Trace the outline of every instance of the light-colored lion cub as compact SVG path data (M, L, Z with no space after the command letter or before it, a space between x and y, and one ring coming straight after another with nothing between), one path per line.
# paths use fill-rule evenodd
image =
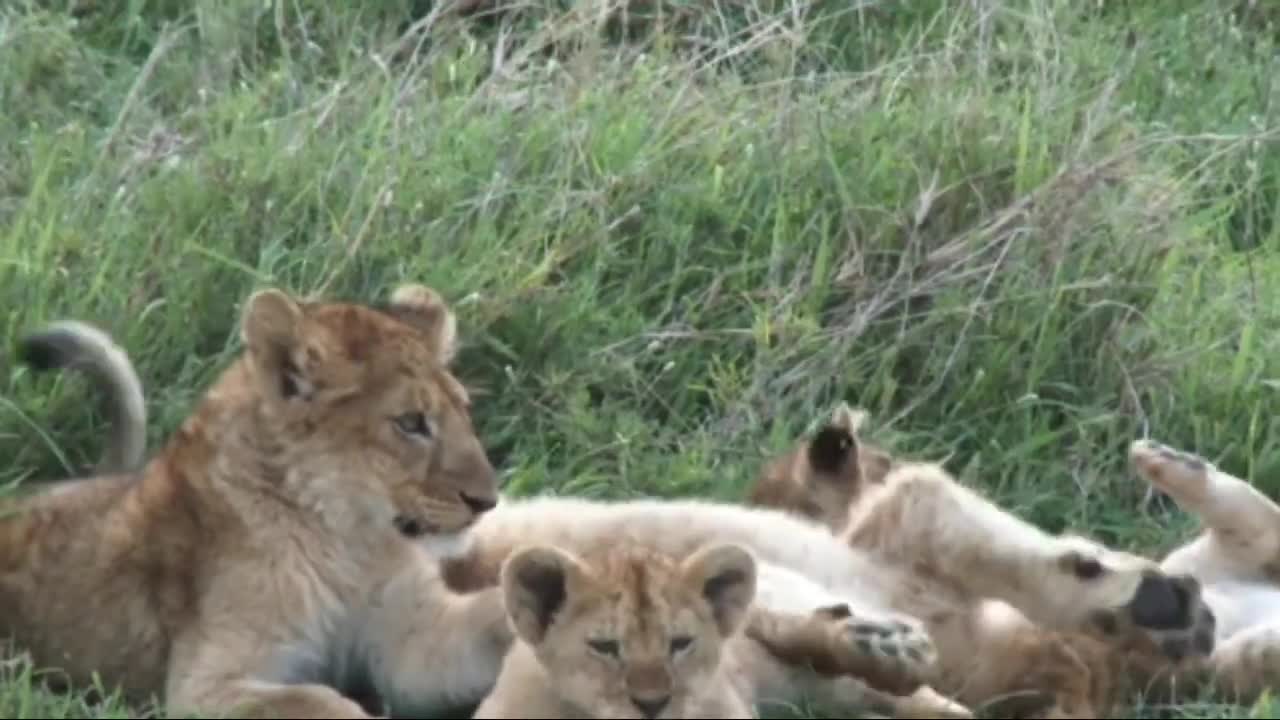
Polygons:
M1205 646L1214 648L1207 665L1208 677L1202 678L1243 702L1253 702L1265 689L1280 687L1280 505L1240 478L1223 471L1200 456L1151 441L1135 441L1130 447L1130 458L1140 476L1202 522L1203 530L1197 537L1167 553L1161 564L1166 571L1191 574L1202 583L1205 599L1217 617L1214 637L1201 639Z
M753 718L757 701L796 699L794 676L807 673L838 702L860 704L901 717L968 717L968 713L919 684L934 659L927 636L907 624L853 619L847 606L839 605L790 616L754 606L761 569L751 554L740 545L708 544L681 558L639 545L605 546L579 555L547 544L519 549L503 565L500 584L516 638L493 690L476 711L475 718ZM871 693L859 682L840 672L871 671L878 681L914 690L908 698ZM763 582L790 580L784 575L771 578L767 565Z
M527 543L547 544L578 551L605 543L645 543L678 557L710 542L741 543L761 562L790 571L861 616L911 618L926 624L943 657L951 657L958 691L969 692L969 671L990 650L1005 660L1004 671L1043 671L1025 664L1018 633L1005 632L1006 624L1078 635L1112 649L1149 651L1179 658L1211 651L1213 614L1203 605L1195 578L1162 572L1154 560L1114 549L1080 536L1050 534L1008 513L959 482L937 463L898 462L875 488L868 488L839 536L810 519L771 508L747 507L704 500L632 500L607 503L572 497L509 498L479 519L468 534L469 548L446 563L445 577L453 588L483 587L493 583L505 558ZM974 697L991 698L1008 676L996 672L989 685L972 690ZM1089 708L1053 708L1057 717L1088 716ZM1071 663L1089 670L1088 661L1076 657ZM1082 696L1093 694L1086 674ZM992 609L1013 609L1016 613L988 612ZM1042 672L1058 672L1052 664Z
M939 652L939 672L934 687L970 707L1017 717L1097 717L1128 698L1128 691L1148 687L1191 658L1203 657L1212 644L1213 614L1199 606L1194 578L1165 569L1176 581L1163 588L1139 580L1135 600L1148 607L1120 622L1099 613L1096 627L1065 625L1049 616L1026 594L1001 590L1004 571L977 573L975 559L1006 556L1019 542L1077 544L1084 549L1093 544L1081 538L1052 539L943 475L925 476L907 471L914 467L858 437L867 415L842 404L816 431L783 454L766 462L747 494L747 505L780 509L819 522L854 547L895 567L912 568L932 581L919 586L930 590L903 596L896 607L922 619ZM1114 580L1117 570L1082 558L1071 560L1069 551L1061 562L1073 569L1083 586ZM971 544L975 534L955 522L964 516L983 518L978 527L988 529L986 544ZM1134 557L1127 561L1140 578L1155 578L1153 564ZM1156 618L1151 610L1163 604L1184 618ZM1137 624L1147 624L1151 632L1132 632Z

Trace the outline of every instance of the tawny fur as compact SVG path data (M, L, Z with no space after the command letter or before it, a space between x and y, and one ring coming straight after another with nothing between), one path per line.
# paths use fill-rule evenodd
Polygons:
M941 628L950 623L967 630L987 621L984 615L969 615L979 598L1000 600L1046 631L1078 634L1113 647L1209 651L1202 641L1212 634L1213 616L1201 603L1195 579L1162 573L1153 560L1108 548L1082 537L1051 535L1002 511L981 496L958 484L940 465L900 461L877 490L868 493L840 538L814 521L777 510L694 500L637 500L607 503L575 498L510 499L480 519L468 534L470 549L446 565L445 576L455 588L482 587L495 582L501 565L515 549L531 541L577 551L605 543L648 543L664 553L685 554L710 541L740 543L761 561L796 573L826 595L848 603L857 615L925 621ZM813 606L799 589L781 597L760 599L761 607L779 611L786 602ZM965 658L971 665L975 656L970 647Z
M57 670L67 685L88 686L95 674L134 703L158 698L173 714L301 718L368 717L361 707L334 689L363 676L392 706L474 699L488 689L511 637L497 591L461 597L446 591L430 553L444 550L498 499L495 473L471 424L467 394L448 368L456 345L454 316L433 290L407 285L382 310L335 302L303 302L275 289L256 293L246 303L241 330L246 351L225 371L155 457L136 473L85 478L6 504L0 523L0 631L41 668ZM102 336L85 333L60 346L85 356L104 351ZM63 357L47 366L76 366L77 357ZM65 325L32 338L75 331Z
M1000 580L975 571L975 556L1004 554L1011 540L1048 537L940 474L924 482L894 473L867 478L868 454L874 466L898 468L904 463L857 437L863 416L842 405L816 434L764 466L749 494L749 504L780 509L818 521L855 547L895 567L910 568L927 579L916 592L903 595L901 608L922 619L939 651L938 689L968 706L1020 717L1104 717L1134 691L1163 687L1182 666L1195 667L1195 658L1204 656L1214 623L1211 613L1195 609L1195 582L1183 574L1169 588L1168 603L1184 603L1194 625L1169 634L1127 632L1104 615L1097 617L1104 627L1079 629L1058 623L1022 591L1004 592L983 585ZM981 519L992 546L963 552L949 546L956 530L945 527L949 516L958 511ZM1059 561L1102 578L1109 574L1085 560L1092 551L1073 556L1068 549ZM1092 546L1080 538L1065 537L1054 540L1064 548ZM1139 568L1146 562L1118 553L1128 567ZM922 525L910 527L907 518L916 517ZM832 467L847 468L843 474L831 472Z
M1161 575L1145 561L1080 540L1052 537L1006 518L984 501L961 491L939 466L907 462L887 474L873 512L851 526L875 549L892 536L930 550L939 568L901 568L813 523L773 511L694 501L595 502L570 498L509 501L485 512L497 496L493 472L470 426L465 393L445 368L453 355L454 320L430 290L417 288L398 293L385 313L337 303L301 304L279 292L260 293L249 301L242 329L248 352L228 370L162 451L137 475L87 479L27 501L0 524L0 624L42 667L57 666L77 685L96 673L134 699L157 694L177 713L304 717L364 717L363 710L331 689L362 673L391 708L432 708L480 701L491 687L512 639L496 578L506 557L530 540L578 551L608 542L645 542L664 553L689 554L709 542L739 542L770 568L793 573L817 592L792 592L804 583L788 581L759 605L770 612L805 611L836 598L858 615L913 624L921 599L978 583L1048 627L1167 646L1171 638L1188 645L1210 620L1183 579ZM470 546L438 575L429 558L458 550L462 532ZM480 587L462 596L444 587L448 583Z
M957 709L921 684L934 660L928 637L905 624L858 618L843 604L794 615L753 607L757 584L789 579L759 573L754 557L740 545L707 545L682 558L653 551L648 546L614 545L577 554L546 545L520 549L502 566L501 581L512 625L519 639L508 655L494 689L476 711L476 718L754 718L757 703L797 701L797 689L808 684L837 706L867 708L901 717L955 717ZM855 676L869 668L882 673L879 683L900 685L908 697L898 698L869 691Z
M1193 575L1202 583L1205 599L1218 618L1213 652L1199 675L1192 676L1190 685L1206 684L1233 700L1246 703L1255 701L1263 691L1280 686L1280 505L1244 480L1217 468L1200 456L1151 441L1135 441L1130 448L1130 459L1141 478L1170 497L1178 507L1198 518L1204 528L1198 536L1169 552L1160 563L1168 572Z

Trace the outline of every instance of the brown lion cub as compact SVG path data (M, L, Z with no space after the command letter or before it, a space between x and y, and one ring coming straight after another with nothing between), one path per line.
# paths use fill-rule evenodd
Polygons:
M493 689L474 714L475 718L754 718L754 704L764 699L793 700L801 693L794 675L808 673L824 699L867 706L902 717L968 717L969 713L933 693L921 680L934 658L927 636L902 623L853 618L847 604L815 609L812 613L789 615L753 607L761 568L767 572L744 547L732 544L708 544L681 558L634 544L576 554L547 544L517 550L502 566L500 583L516 638ZM914 693L907 698L872 692L854 678L840 675L854 671L874 673L879 681Z
M503 646L511 638L499 602L483 593L463 598L446 593L425 552L448 546L499 500L495 473L471 424L467 393L448 368L455 353L455 318L434 290L413 284L396 291L384 309L337 302L305 302L278 290L263 290L247 299L240 328L245 352L229 366L154 458L139 471L86 478L6 503L0 522L0 634L28 652L37 668L59 670L69 685L86 686L97 677L135 703L160 698L170 714L302 718L367 718L362 708L333 689L360 675L370 676L382 696L439 698L440 686L470 672L473 683L491 677L484 668L468 668L403 639L407 627L433 631L441 644ZM20 348L23 359L41 369L93 366L92 373L119 399L142 396L126 357L107 348L105 335L68 322L25 337ZM139 457L139 411L116 416L133 427L107 463L128 467Z

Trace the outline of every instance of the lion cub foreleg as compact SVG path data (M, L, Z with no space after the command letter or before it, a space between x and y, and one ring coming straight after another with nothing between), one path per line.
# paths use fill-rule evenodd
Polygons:
M500 672L504 659L514 640L500 588L496 586L462 594L447 589L433 568L425 564L407 568L378 595L360 632L361 654L365 659L373 686L392 716L431 714L452 708L477 704L488 694Z
M866 709L898 717L973 717L968 709L938 694L930 685L939 672L938 655L930 635L917 618L857 605L858 598L850 598L853 604L790 569L770 563L761 563L758 572L758 591L741 640L734 645L739 676L745 677L754 703L768 703L775 700L792 701L805 695L824 705L846 709Z
M936 672L937 655L928 636L921 630L901 621L857 616L847 604L838 604L803 614L777 612L758 607L753 610L742 639L736 647L739 665L750 668L751 694L756 704L807 696L821 704L844 710L858 708L901 718L972 718L968 709L938 694L927 682Z
M910 463L893 470L883 485L868 492L853 510L848 527L841 535L845 541L891 565L910 568L930 580L944 583L972 600L991 597L1005 601L1034 622L1050 629L1070 632L1096 629L1099 611L1140 627L1189 626L1199 606L1183 587L1172 587L1182 581L1160 576L1152 562L1108 549L1081 537L1052 535L1000 508L976 492L958 483L942 467L927 463Z
M253 720L305 718L319 720L328 718L349 719L361 719L375 717L368 714L356 703L327 686L311 684L299 685L270 683L246 679L226 683L199 694L193 703L189 705L180 699L170 706L182 715L189 710L203 717L229 717ZM205 708L200 712L195 711L193 707Z
M372 717L357 704L332 688L318 683L286 683L273 678L262 668L268 667L259 644L237 642L237 635L230 633L216 633L207 636L197 630L182 636L176 644L166 695L167 712L178 716L260 718L348 719Z

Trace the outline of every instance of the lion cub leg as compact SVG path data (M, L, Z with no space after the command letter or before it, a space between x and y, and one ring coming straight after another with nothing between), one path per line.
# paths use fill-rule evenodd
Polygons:
M837 604L805 614L780 613L756 607L745 629L745 637L755 642L768 657L755 660L759 666L777 662L786 679L770 682L766 679L779 673L764 667L756 669L756 701L768 701L775 693L791 697L799 690L821 704L843 709L858 707L900 718L972 718L967 708L940 695L926 683L936 672L937 655L927 633L900 620L860 617L846 604Z
M757 608L745 629L746 635L759 643L786 664L807 667L824 676L851 675L862 679L874 686L896 694L909 693L924 685L934 673L937 656L932 643L926 633L901 621L859 617L845 604L838 604L803 615L779 613Z
M174 695L169 703L169 710L181 716L189 713L206 717L229 717L251 719L289 719L300 718L320 720L328 718L351 719L372 718L357 703L344 697L334 689L318 684L282 684L250 679L229 681L200 689L192 688Z
M1166 570L1193 573L1205 583L1219 579L1264 579L1280 584L1280 506L1246 481L1220 470L1200 456L1151 441L1135 441L1130 448L1130 459L1139 475L1157 489L1165 493L1183 510L1198 517L1205 527L1205 535L1170 553L1163 563ZM1274 577L1261 577L1269 569L1274 573Z
M283 650L282 644L271 643L253 633L209 629L209 632L193 631L180 637L174 645L165 697L166 708L171 715L200 717L340 719L371 718L359 705L326 685L302 682L292 683L279 682L269 671L275 663L270 662L274 650Z
M765 562L758 565L755 603L744 632L791 664L806 664L826 675L853 675L892 692L909 692L928 682L935 672L938 659L933 641L917 616L869 606L859 606L859 597L845 597L784 566Z
M924 580L943 583L974 600L987 597L1003 600L1035 622L1052 630L1097 632L1108 636L1131 631L1159 642L1174 635L1180 639L1201 633L1212 621L1193 579L1164 575L1151 560L1110 549L1081 537L1052 535L1002 509L978 493L958 483L942 467L928 463L906 463L892 471L881 486L869 490L855 508L843 538L852 545L877 556L888 565L910 568Z

